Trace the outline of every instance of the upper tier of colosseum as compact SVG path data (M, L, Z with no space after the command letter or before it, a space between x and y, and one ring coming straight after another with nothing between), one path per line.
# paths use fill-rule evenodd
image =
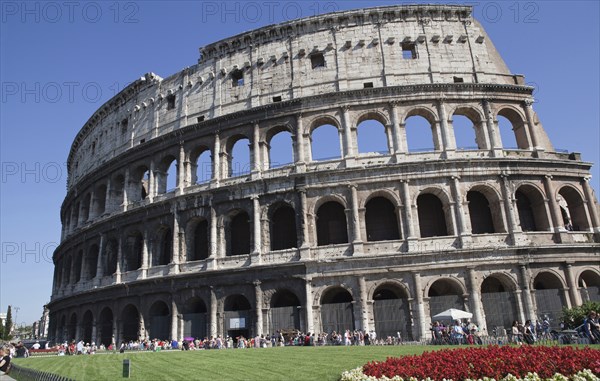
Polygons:
M523 86L523 77L511 73L482 27L472 16L470 6L420 5L416 6L392 6L340 12L294 20L249 31L211 44L201 48L198 63L164 79L150 72L133 82L97 110L78 133L72 145L68 159L68 190L72 189L81 179L104 163L139 145L188 126L198 124L209 131L216 122L222 131L228 116L281 102L300 102L333 93L361 91L365 88L382 88L453 83L490 84Z

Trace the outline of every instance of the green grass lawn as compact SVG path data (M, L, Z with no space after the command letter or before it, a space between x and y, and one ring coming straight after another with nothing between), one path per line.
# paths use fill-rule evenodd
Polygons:
M58 356L39 358L15 359L14 363L20 366L41 370L68 377L77 380L115 380L122 379L122 359L131 359L131 379L136 380L292 380L338 380L342 371L351 369L373 360L383 360L389 356L398 356L410 354L419 354L424 351L442 349L440 346L420 346L374 346L352 347L296 347L253 349L210 350L206 351L135 352L78 356Z

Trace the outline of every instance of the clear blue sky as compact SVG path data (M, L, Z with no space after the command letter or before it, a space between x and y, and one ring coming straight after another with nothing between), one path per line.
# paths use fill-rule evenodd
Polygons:
M228 36L269 24L323 12L395 3L382 1L307 1L291 2L265 1L210 1L198 2L186 1L76 2L0 1L1 147L1 212L0 311L5 312L8 304L19 307L18 323L31 323L41 316L43 304L49 301L53 276L52 253L60 238L59 210L66 192L66 159L74 136L95 110L122 88L145 73L151 71L165 77L197 62L199 47ZM600 169L599 94L599 28L600 10L598 1L511 1L485 2L469 2L474 6L474 15L483 25L513 73L524 74L527 82L536 86L536 110L555 147L581 152L584 160L594 162L592 186L598 191Z

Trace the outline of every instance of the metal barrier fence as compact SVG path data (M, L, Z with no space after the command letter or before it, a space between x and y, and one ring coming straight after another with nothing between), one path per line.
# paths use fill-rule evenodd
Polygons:
M11 363L11 366L9 376L19 381L75 381L69 378L54 374L33 369L22 367Z

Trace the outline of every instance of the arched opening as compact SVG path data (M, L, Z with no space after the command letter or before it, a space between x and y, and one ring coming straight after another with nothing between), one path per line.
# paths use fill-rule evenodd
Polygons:
M429 299L430 315L432 317L439 313L451 308L462 310L466 309L465 308L463 296L463 291L461 287L457 282L446 279L441 279L434 282L429 289L428 294Z
M471 224L471 230L472 234L482 234L495 233L494 223L490 206L488 200L484 194L474 190L467 192L467 197L469 213Z
M193 163L191 172L192 176L192 184L201 184L209 182L213 177L213 164L211 151L208 148L202 147L192 153L191 162Z
M70 254L66 254L64 258L63 265L62 286L67 286L70 282L71 271L72 263L72 259Z
M187 260L192 261L203 260L208 258L210 253L209 242L209 224L207 220L203 219L196 222L193 228L191 243L188 247L188 255Z
M103 185L98 186L95 191L93 207L92 212L93 216L101 216L105 212L106 208L106 203L107 189L106 185L102 184Z
M391 201L384 197L374 197L367 202L365 206L365 220L367 236L367 240L371 241L396 240L400 238L396 208Z
M106 307L100 312L99 325L99 331L100 343L103 344L106 348L113 343L113 314L111 308Z
M448 230L446 222L446 216L442 202L438 197L430 193L426 193L418 196L417 200L418 216L419 220L420 234L422 238L441 236L448 236Z
M559 278L555 274L548 272L541 272L535 277L534 282L535 296L537 308L537 313L541 321L546 315L549 319L551 328L558 329L562 316L562 308L567 305L564 298L563 285Z
M168 155L161 160L155 173L156 185L157 193L161 194L169 192L173 190L177 187L177 167L178 167L176 158L172 155Z
M375 331L380 338L393 337L397 337L397 333L400 332L401 336L404 340L412 340L412 334L410 312L409 302L406 292L396 285L388 284L383 284L376 289L373 295L373 311L374 315Z
M150 193L150 172L148 168L144 164L131 171L130 178L130 182L127 186L127 192L128 200L132 202L143 200L147 198Z
M91 201L91 196L89 192L84 198L82 203L81 206L81 221L84 223L88 221L90 216L89 216Z
M182 316L183 320L183 333L184 337L192 337L198 339L204 339L207 335L207 309L203 300L198 297L194 297L187 300L184 307Z
M597 273L590 270L585 270L580 275L578 283L581 296L583 302L591 301L600 302L600 274Z
M317 236L318 246L334 244L347 243L348 241L346 216L344 206L335 201L329 201L321 205L317 211Z
M462 150L476 150L485 148L485 142L481 137L478 140L476 123L468 117L457 113L452 116L452 125L457 149Z
M559 194L562 200L559 200L559 204L563 212L562 214L563 220L563 226L570 231L590 231L590 226L586 211L584 202L580 194L574 189L570 187L564 187L560 189Z
M82 325L81 329L82 335L82 340L86 343L92 344L90 343L95 340L92 336L93 331L94 321L92 312L89 310L84 313L82 320Z
M106 252L105 253L104 267L103 274L106 276L111 275L115 273L117 268L118 252L118 243L116 239L109 239L105 247Z
M531 186L524 185L518 188L515 195L521 229L526 232L529 231L545 231L549 230L549 222L547 216L544 198L538 190Z
M427 152L435 151L437 148L434 140L432 123L423 116L413 115L405 119L405 127L407 146L408 153Z
M72 341L77 341L80 339L76 336L77 332L77 316L74 312L70 317L69 323L67 326L67 339L69 342Z
M72 211L72 217L71 222L72 220L71 230L73 230L78 227L79 223L79 216L80 202L76 202L75 206Z
M154 251L153 260L153 266L160 266L167 265L171 262L173 249L172 251L173 236L171 228L163 226L157 231L156 238L156 246Z
M322 332L331 334L333 332L342 333L346 330L354 331L355 327L354 323L353 298L352 296L345 288L339 287L332 287L325 291L321 299L321 310Z
M127 305L124 309L121 316L121 333L120 337L121 341L134 341L139 339L140 323L140 315L138 310L135 306L131 305Z
M267 332L275 333L279 331L289 331L300 330L300 314L301 304L297 296L289 290L278 290L272 297L269 312L269 331Z
M229 256L249 254L251 250L251 229L250 218L247 212L243 211L240 211L232 217L229 223L228 251L227 254Z
M95 244L90 247L85 262L85 280L90 280L96 277L99 251L99 247Z
M148 333L148 337L154 339L165 340L171 338L170 329L171 317L170 313L169 308L163 301L156 301L151 307L149 311L149 317L150 319Z
M313 161L320 161L338 159L341 157L341 146L338 128L330 124L324 124L314 128L310 135L311 143L311 155Z
M229 170L229 177L235 177L244 175L250 173L251 169L250 142L248 138L240 137L231 147L228 166Z
M74 279L74 283L80 282L81 278L81 274L83 259L84 254L83 250L79 250L75 256L74 264L73 265Z
M297 247L296 215L295 211L291 206L284 204L277 207L273 213L270 220L270 228L271 250L282 250Z
M66 316L63 315L60 322L58 329L57 337L57 341L61 343L61 344L66 341L68 341L67 325Z
M368 153L389 154L389 144L385 126L380 121L373 119L366 119L358 124L357 129L358 139L358 149L359 153Z
M513 322L519 314L514 292L514 285L510 284L501 277L492 275L485 278L481 286L481 298L486 320L486 324L488 328L488 334L498 327L505 329L510 328Z
M509 108L506 108L499 111L497 117L498 125L503 149L512 149L516 148L521 149L529 149L530 146L528 141L525 123L519 113Z
M293 139L291 133L286 130L277 133L268 141L268 150L269 168L274 168L284 166L293 162L294 161L293 148Z
M237 294L235 295L231 295L226 298L224 304L225 332L231 337L235 339L236 343L239 337L242 336L246 338L250 337L253 324L253 318L252 309L249 301L243 295Z
M143 254L144 239L141 233L136 231L129 234L125 241L125 254L123 257L124 262L123 264L123 268L125 272L139 269L141 266Z
M111 211L115 210L122 205L124 200L123 195L124 197L125 181L123 175L119 174L113 178L110 189L109 200L109 205L107 206Z

